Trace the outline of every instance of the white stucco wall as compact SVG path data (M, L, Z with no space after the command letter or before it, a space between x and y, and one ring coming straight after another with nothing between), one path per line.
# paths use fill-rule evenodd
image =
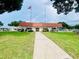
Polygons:
M35 33L36 29L36 28L32 27L32 29Z
M21 27L22 26L18 27L22 29L23 28L25 30L28 28L32 28L33 31L36 32L36 27ZM42 32L43 31L43 27L39 27L39 31ZM48 27L48 30L51 31L52 29L52 27ZM58 32L59 28L58 30L57 26L55 30L57 30ZM37 28L38 28L38 27L37 26ZM27 29L27 31L28 31L28 30Z

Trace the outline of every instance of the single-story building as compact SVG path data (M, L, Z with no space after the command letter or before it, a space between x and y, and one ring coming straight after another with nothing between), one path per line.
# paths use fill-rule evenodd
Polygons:
M63 27L62 24L54 23L38 23L26 22L22 22L19 24L19 28L24 30L25 31L33 30L34 31L47 31L45 30L52 31L58 31Z
M1 27L0 28L0 32L7 31L16 31L20 28L19 27L9 26L5 27L3 26Z

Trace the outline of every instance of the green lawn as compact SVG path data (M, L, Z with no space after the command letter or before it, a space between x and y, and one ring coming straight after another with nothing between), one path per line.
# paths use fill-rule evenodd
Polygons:
M77 35L71 32L72 33L68 32L53 32L55 33L51 32L48 32L44 33L46 36L52 40L62 48L68 53L75 59L79 59L79 35Z
M33 51L34 41L34 33L29 32L31 33L25 32L0 32L0 59L32 59L33 55Z

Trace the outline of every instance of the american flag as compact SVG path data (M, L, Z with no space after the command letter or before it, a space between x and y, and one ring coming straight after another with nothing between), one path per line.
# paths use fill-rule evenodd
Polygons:
M33 7L29 6L28 9L31 9Z

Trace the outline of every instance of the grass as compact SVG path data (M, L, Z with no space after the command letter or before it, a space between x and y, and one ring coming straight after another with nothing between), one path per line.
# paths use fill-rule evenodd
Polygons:
M75 59L79 59L79 35L77 35L71 32L53 32L55 33L51 32L48 32L44 33L45 35L57 44L62 48L68 53Z
M34 37L34 33L22 32L0 32L0 59L32 59L33 53Z

